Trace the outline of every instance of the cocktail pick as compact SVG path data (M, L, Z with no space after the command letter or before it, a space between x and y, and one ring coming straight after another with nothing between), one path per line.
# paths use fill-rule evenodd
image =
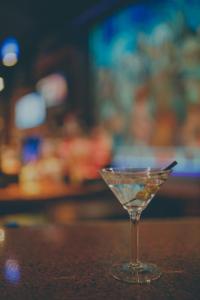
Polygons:
M165 168L162 170L170 170L171 169L178 164L177 161L174 161Z

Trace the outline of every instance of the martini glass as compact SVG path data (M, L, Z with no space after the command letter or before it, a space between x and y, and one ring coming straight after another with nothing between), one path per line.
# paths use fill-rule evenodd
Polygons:
M162 275L159 269L155 264L144 263L139 260L139 222L142 211L146 208L152 199L158 191L163 183L165 182L172 171L168 166L166 169L140 168L136 169L132 168L105 168L100 171L102 177L129 215L130 219L130 228L131 242L130 261L126 263L114 265L112 268L111 272L114 278L120 280L131 283L148 283L159 278Z

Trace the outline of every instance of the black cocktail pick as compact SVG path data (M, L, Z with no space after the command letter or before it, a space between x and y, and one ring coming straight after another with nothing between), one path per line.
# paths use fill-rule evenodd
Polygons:
M165 168L162 170L170 170L171 169L178 164L177 161L174 161L171 163Z

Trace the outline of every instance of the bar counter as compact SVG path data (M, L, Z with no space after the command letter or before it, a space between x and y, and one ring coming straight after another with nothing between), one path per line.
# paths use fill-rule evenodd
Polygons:
M109 269L112 263L128 260L129 254L129 225L128 221L107 222L103 221L89 222L83 222L66 225L49 225L41 227L0 228L0 286L1 300L24 299L32 299L43 300L48 299L57 300L68 299L72 300L85 299L105 300L124 299L136 300L175 299L199 299L200 291L200 218L161 220L146 220L140 223L140 252L141 260L158 264L162 270L163 274L161 278L147 285L137 285L120 282L112 278L109 273Z

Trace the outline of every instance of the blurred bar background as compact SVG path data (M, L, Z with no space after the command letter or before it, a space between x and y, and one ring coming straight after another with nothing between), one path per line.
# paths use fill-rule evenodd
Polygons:
M200 18L199 1L195 0L139 1L101 0L92 1L88 0L67 2L63 0L51 1L14 1L6 0L0 4L0 145L0 207L1 223L13 226L53 222L66 223L78 220L115 219L127 218L126 214L101 179L98 170L106 166L152 167L165 166L173 160L179 161L172 177L161 190L143 215L148 218L165 217L199 216L200 212L200 189L199 185L200 167Z

